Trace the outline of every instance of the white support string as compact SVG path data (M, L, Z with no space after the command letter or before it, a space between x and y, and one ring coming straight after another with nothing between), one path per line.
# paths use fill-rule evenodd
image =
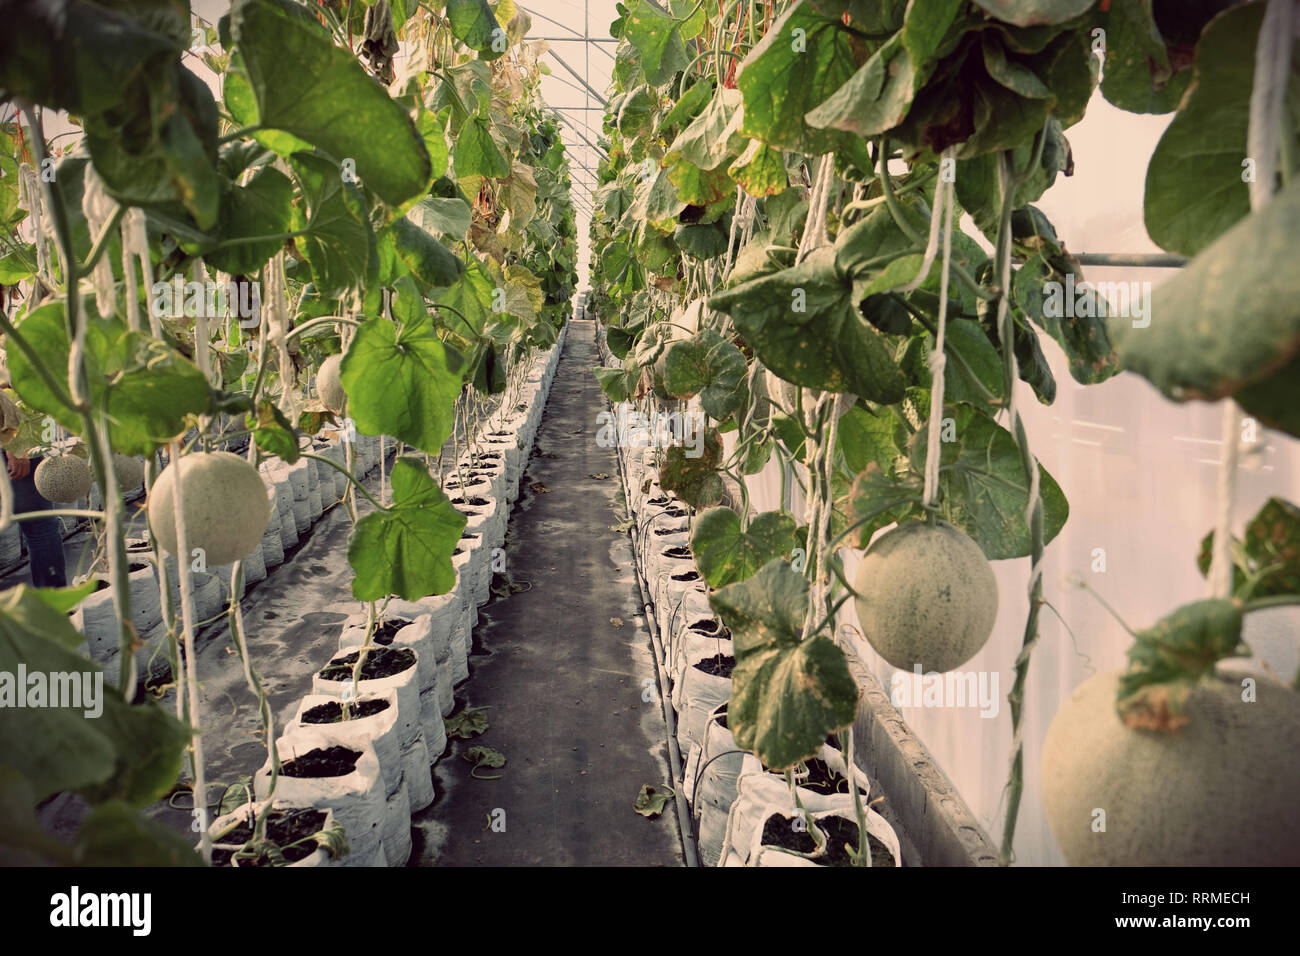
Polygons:
M946 360L945 339L953 210L953 185L940 177L931 219L931 237L925 260L916 278L906 288L907 292L917 287L929 271L941 218L943 233L943 252L937 325L934 347L928 359L932 377L926 463L923 492L923 506L928 507L934 504L937 493L941 457L940 444L944 403Z
M949 207L947 230L944 235L947 244L951 225L952 181L946 182L942 173L943 163L953 158L954 147L950 146L943 153L940 163L940 172L936 186L929 233L922 263L915 277L896 291L907 294L918 288L925 280L931 267L937 252L941 213L945 199ZM881 155L881 176L888 175L888 157ZM946 286L948 248L945 244L944 281Z

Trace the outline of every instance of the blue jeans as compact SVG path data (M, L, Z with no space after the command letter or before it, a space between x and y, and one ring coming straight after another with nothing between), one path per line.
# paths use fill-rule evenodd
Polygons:
M67 587L67 582L61 522L55 516L19 522L28 553L32 583L36 587ZM39 494L34 483L35 470L42 458L30 458L31 469L25 478L11 479L14 495L14 514L20 514L51 509L55 506Z

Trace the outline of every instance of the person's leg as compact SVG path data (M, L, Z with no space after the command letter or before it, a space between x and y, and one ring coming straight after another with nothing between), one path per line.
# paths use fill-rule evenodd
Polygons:
M32 583L36 587L66 587L67 580L61 521L57 518L50 517L19 522L28 553ZM30 473L23 478L11 479L14 495L14 514L21 514L50 509L55 507L36 490L33 476L40 459L32 459Z

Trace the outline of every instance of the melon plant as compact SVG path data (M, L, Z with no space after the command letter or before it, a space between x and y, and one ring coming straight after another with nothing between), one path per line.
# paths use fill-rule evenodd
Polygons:
M34 476L34 480L37 491L46 499L52 502L70 502L86 497L89 493L94 479L90 468L84 460L73 455L60 455L44 459L37 467Z
M924 672L949 671L965 663L982 649L991 634L998 607L997 584L990 565L976 541L946 522L906 522L883 535L871 545L858 566L854 582L858 618L864 637L882 657L895 667L911 670L918 664Z
M165 468L152 488L148 501L148 516L152 534L164 551L178 557L175 502L175 485L180 481L187 541L189 550L201 548L208 565L228 564L243 558L259 546L270 517L270 505L263 481L256 468L244 459L227 452L198 452L182 457Z
M1069 864L1081 866L1294 866L1300 863L1300 748L1300 693L1266 677L1251 678L1253 686L1222 676L1210 676L1193 685L1184 703L1186 723L1175 731L1131 727L1121 721L1115 704L1122 674L1116 671L1097 674L1080 685L1053 719L1044 744L1041 773L1044 808L1053 833Z

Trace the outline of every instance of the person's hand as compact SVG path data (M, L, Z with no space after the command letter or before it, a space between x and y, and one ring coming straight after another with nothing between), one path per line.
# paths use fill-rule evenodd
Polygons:
M19 479L27 477L30 473L31 468L29 459L25 457L15 457L7 451L5 454L7 462L9 478L14 479Z

